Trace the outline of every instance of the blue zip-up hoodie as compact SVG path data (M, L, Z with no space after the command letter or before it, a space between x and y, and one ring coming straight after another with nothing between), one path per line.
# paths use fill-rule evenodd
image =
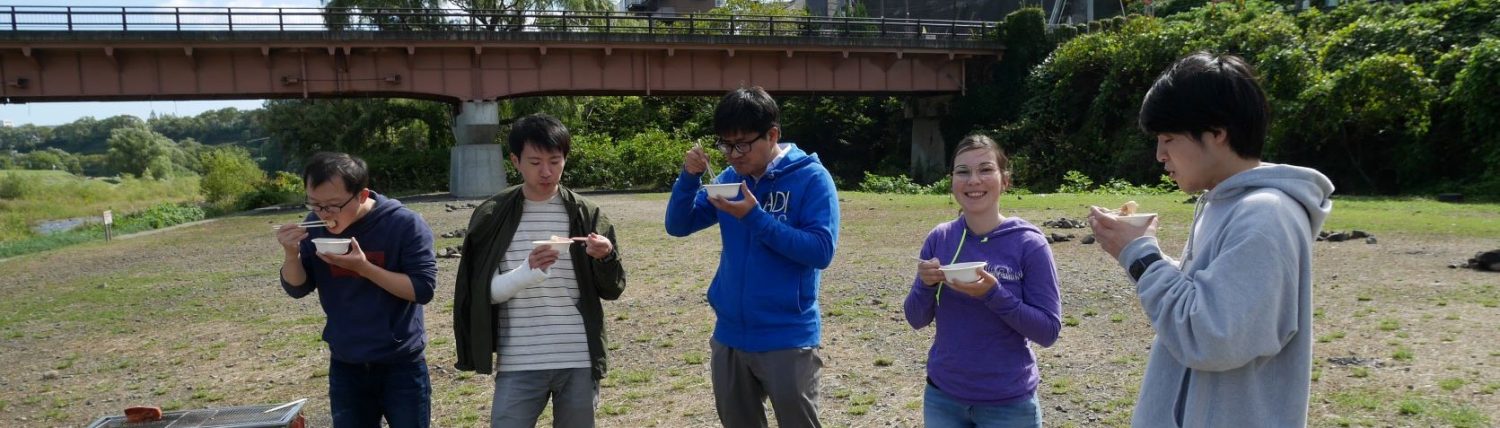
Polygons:
M831 263L837 242L840 214L836 191L831 176L815 155L808 154L792 144L783 144L784 155L758 180L740 175L730 167L716 177L719 183L744 182L760 204L739 220L708 203L706 192L700 192L701 176L682 172L676 181L666 211L665 228L673 236L685 236L719 223L723 248L717 272L707 292L708 301L718 316L713 338L728 347L747 352L761 352L819 346L821 325L818 295L821 271Z
M340 234L330 234L325 228L310 228L308 237L300 245L301 262L307 274L307 283L299 287L290 286L284 279L280 282L286 293L295 298L302 298L316 289L327 318L322 339L328 343L333 359L349 363L390 363L415 361L422 358L425 345L423 305L432 300L435 289L436 262L433 250L433 236L427 224L417 213L404 207L399 201L372 192L375 204L371 211L353 223ZM416 300L412 302L399 298L351 271L329 265L316 256L311 239L321 237L356 238L369 261L387 271L406 273L411 279ZM310 212L306 220L318 220Z

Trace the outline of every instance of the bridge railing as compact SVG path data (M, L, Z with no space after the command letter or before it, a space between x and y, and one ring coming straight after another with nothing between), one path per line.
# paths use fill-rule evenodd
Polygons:
M994 22L882 18L700 14L643 14L608 11L534 11L382 8L356 9L234 7L113 7L89 6L2 6L0 10L0 31L434 31L584 33L734 36L818 37L992 41L997 28Z

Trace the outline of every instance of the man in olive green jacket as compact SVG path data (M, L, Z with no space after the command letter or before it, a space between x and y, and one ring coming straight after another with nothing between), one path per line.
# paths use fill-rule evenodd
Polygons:
M602 301L618 299L626 284L618 253L614 228L596 204L559 184L571 140L562 124L542 114L518 119L512 126L510 160L523 175L523 184L508 188L478 206L471 218L455 286L454 326L459 370L497 374L491 427L532 427L550 398L554 408L554 426L593 426L593 412L598 402L598 382L605 375L607 364ZM556 236L571 241L557 247L532 244Z

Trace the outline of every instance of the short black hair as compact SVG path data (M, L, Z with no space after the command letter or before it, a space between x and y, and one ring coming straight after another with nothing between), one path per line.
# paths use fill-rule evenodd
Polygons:
M760 86L742 87L731 91L722 97L715 110L713 128L714 134L723 135L729 133L763 133L779 125L779 108L775 100Z
M507 140L512 155L520 157L524 148L528 143L546 151L559 151L566 158L570 152L571 144L571 136L568 130L558 119L543 113L535 113L516 119L512 124Z
M305 166L302 178L307 188L314 188L330 181L335 177L341 178L344 184L345 189L352 194L357 193L369 186L369 174L365 161L355 156L344 153L334 152L319 152L312 155L308 160Z
M1185 132L1200 143L1199 136L1213 128L1226 129L1230 146L1242 159L1260 158L1266 137L1270 119L1270 110L1265 93L1256 79L1253 68L1240 57L1232 55L1215 55L1201 50L1179 60L1159 76L1143 100L1139 114L1139 127L1148 134Z

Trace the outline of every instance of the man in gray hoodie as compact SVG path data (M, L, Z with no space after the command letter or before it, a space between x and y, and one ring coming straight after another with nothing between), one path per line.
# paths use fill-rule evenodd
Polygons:
M1143 131L1157 138L1156 158L1182 190L1193 195L1201 192L1187 243L1179 260L1164 256L1155 237L1156 218L1144 226L1131 226L1094 206L1088 218L1099 243L1133 278L1141 305L1156 333L1133 417L1135 427L1298 427L1306 425L1312 355L1312 242L1332 208L1332 182L1315 170L1260 161L1269 119L1269 106L1250 66L1238 57L1199 52L1179 60L1158 78L1143 101L1138 121Z

